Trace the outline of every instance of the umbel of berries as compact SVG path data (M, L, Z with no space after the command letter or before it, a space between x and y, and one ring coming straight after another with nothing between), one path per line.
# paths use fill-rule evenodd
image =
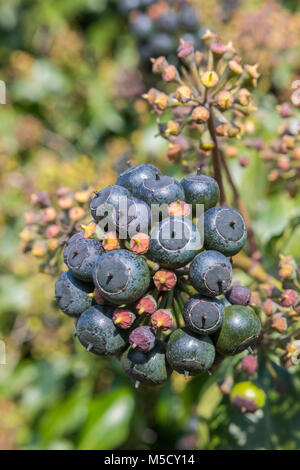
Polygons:
M246 238L245 226L241 214L228 207L218 206L219 188L214 179L201 174L185 178L182 182L162 174L157 168L148 163L131 167L119 176L117 183L97 191L90 204L92 220L88 225L82 225L83 231L73 234L64 246L64 260L68 270L59 276L54 290L59 308L66 314L76 319L76 337L86 350L99 356L115 356L121 363L125 374L138 385L142 384L151 386L163 384L174 370L182 374L194 376L214 370L225 356L233 355L248 348L250 352L259 344L261 329L260 319L249 306L251 292L245 287L237 285L232 286L232 265L228 257L241 250ZM204 248L199 226L191 219L197 212L197 203L204 207ZM164 204L160 217L156 221L151 212L152 204ZM108 218L108 226L103 225L108 207L113 209Z

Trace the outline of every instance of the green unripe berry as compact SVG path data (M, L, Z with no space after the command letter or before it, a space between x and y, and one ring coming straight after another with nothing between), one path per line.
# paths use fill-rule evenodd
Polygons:
M237 408L243 412L253 412L259 409L264 407L266 400L266 396L264 391L260 388L250 381L245 381L234 385L230 395L230 399L233 405Z
M215 359L215 349L212 341L208 336L198 337L185 329L176 329L171 335L167 344L167 350L166 354L169 365L178 372L188 376L189 374L193 376L198 375L210 369Z
M223 323L220 330L214 335L214 339L216 350L223 355L234 355L248 348L256 348L261 330L261 324L259 318L251 308L237 305L233 305L225 308L225 314Z
M166 381L170 373L169 367L166 361L165 350L165 344L157 340L154 347L151 351L144 353L130 347L124 353L121 359L123 369L127 376L136 382L136 388L140 383L148 385L160 385Z

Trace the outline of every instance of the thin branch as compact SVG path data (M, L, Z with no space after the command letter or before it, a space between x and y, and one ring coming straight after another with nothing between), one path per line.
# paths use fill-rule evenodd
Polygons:
M214 176L219 186L220 192L220 201L221 205L224 205L226 200L224 188L223 184L221 167L222 165L220 153L218 145L217 135L216 135L214 118L212 108L210 108L210 117L208 123L208 128L212 139L214 143L213 154L213 162Z

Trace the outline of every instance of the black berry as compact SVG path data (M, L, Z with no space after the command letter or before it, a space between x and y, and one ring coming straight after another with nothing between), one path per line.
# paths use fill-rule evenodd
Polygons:
M160 264L161 267L174 268L183 266L187 264L194 258L200 247L200 236L194 224L187 218L175 217L171 217L162 220L155 228L151 234L150 251L152 258Z
M77 321L76 329L76 333L79 340L84 347L95 354L105 356L118 354L124 351L124 350L128 344L126 335L114 325L112 317L113 317L114 308L110 307L98 306L93 306L84 312Z
M104 251L102 244L98 240L92 239L77 238L73 243L66 245L64 255L65 262L69 269L72 274L77 278L83 281L88 282L92 282L93 278L93 269L96 262L98 258Z
M113 250L113 251L103 254L98 260L94 268L93 277L95 286L106 299L115 304L124 304L133 303L145 294L150 284L150 273L146 262L143 257L126 250Z
M188 299L184 306L182 313L187 329L202 335L209 335L217 331L221 327L224 317L224 308L222 304L219 300L196 295Z
M204 242L206 250L218 250L226 256L232 256L239 252L243 247L246 241L247 235L247 231L245 221L239 212L232 208L224 206L220 206L209 209L204 215Z
M160 172L154 165L148 164L143 163L135 166L131 166L126 170L118 177L117 184L124 187L128 189L132 195L136 195L139 185L146 179L155 179L155 175Z
M137 197L143 200L150 206L153 204L169 204L174 201L179 200L184 201L184 191L180 183L174 178L166 176L160 176L157 172L155 179L147 179L142 182L139 186L137 192Z
M74 277L70 272L71 271L66 271L59 277L55 285L55 294L58 305L61 310L68 315L75 317L79 316L87 309L91 306L92 302L92 297L88 295L93 292L94 288L92 284L83 283Z
M222 294L228 290L232 281L232 266L228 259L217 251L212 250L208 251L205 251L199 254L191 263L189 277L192 284L197 291L203 295L210 296L217 296Z
M195 175L189 176L183 179L181 183L185 193L185 201L190 204L194 207L198 204L203 204L205 211L210 208L215 206L219 202L220 193L218 184L215 179L208 176L199 174L198 173Z

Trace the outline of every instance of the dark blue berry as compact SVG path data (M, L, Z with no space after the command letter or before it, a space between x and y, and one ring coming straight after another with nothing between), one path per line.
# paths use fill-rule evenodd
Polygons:
M74 241L66 246L64 252L64 256L65 262L73 276L83 281L88 282L93 282L93 269L98 257L104 253L104 250L101 243L98 240L81 238Z
M126 170L118 177L117 184L124 187L128 189L132 195L136 195L138 187L144 180L149 178L154 179L157 173L160 174L160 171L153 165L143 163L135 166L131 166Z
M99 258L94 268L93 277L95 285L105 299L115 304L124 304L133 303L145 294L150 284L150 271L144 258L126 250L121 249L105 253Z
M219 202L220 193L218 184L215 179L208 176L196 173L198 174L190 176L183 179L181 183L185 193L185 201L190 204L195 208L197 204L203 204L205 211L210 208L215 206Z
M169 204L174 201L179 200L184 201L184 191L180 183L174 178L166 176L160 176L157 172L155 179L147 179L142 182L138 188L137 193L137 197L143 200L150 206L153 204Z
M224 206L220 206L209 209L204 215L204 243L207 250L218 250L226 256L232 256L239 252L243 247L247 238L247 231L245 221L239 212L232 208Z
M122 234L122 238L127 238L139 232L147 233L149 231L151 222L151 211L149 206L143 201L133 197L127 199L127 204L121 207L119 211L116 211L115 226L118 232Z
M259 318L251 308L237 305L233 305L225 308L225 314L223 323L220 330L214 335L214 340L216 349L220 354L227 355L234 355L248 348L254 348L258 345L261 328L261 324Z
M107 216L107 212L111 215L111 209L118 211L121 203L125 202L127 198L131 196L129 191L125 187L117 185L112 185L106 187L100 191L96 193L95 197L91 200L90 204L90 208L91 212L93 218L98 222Z
M167 380L170 373L170 369L166 361L165 346L161 341L157 341L154 347L150 352L144 353L130 347L123 355L121 361L123 369L127 376L136 382L136 387L141 383L147 385L161 385Z
M135 16L134 17L130 23L130 29L132 33L140 39L144 39L148 37L149 37L153 30L153 23L149 16L148 15L144 13L140 13Z
M192 260L200 249L200 236L194 224L188 218L176 217L171 217L162 220L154 229L151 235L150 248L151 257L163 267L174 268L184 266Z
M84 312L77 321L76 330L77 337L83 346L89 351L93 352L94 354L108 356L118 354L124 351L128 344L127 339L127 335L123 331L118 329L114 324L112 319L114 308L98 306L93 306Z
M174 10L170 10L169 12L159 17L157 21L157 25L161 31L168 33L173 33L177 31L179 20L179 16Z
M167 344L166 356L168 362L172 369L187 376L190 375L194 376L198 375L210 369L214 361L215 355L215 349L212 341L209 336L198 337L194 334L184 329L176 329L171 335Z
M120 0L118 4L119 10L120 10L122 14L126 15L131 11L136 9L140 7L140 0Z
M230 304L242 305L245 306L249 305L251 297L251 293L250 289L244 286L236 285L235 285L225 294L227 299Z
M91 306L92 302L92 298L88 294L92 293L95 287L91 284L84 283L75 278L70 272L71 271L67 271L60 275L55 285L55 294L58 305L61 310L65 313L70 316L76 317L80 316L83 312Z
M161 32L163 33L158 33L153 36L150 40L149 42L149 46L150 54L155 57L162 55L167 55L174 51L176 43L175 42L171 35Z
M67 264L67 259L69 252L69 250L73 249L73 247L75 243L76 242L84 239L84 233L82 232L77 232L68 240L65 246L63 255L65 264Z
M203 295L211 297L220 295L226 292L230 287L232 280L232 266L228 259L223 255L217 251L209 250L211 251L205 251L199 254L191 263L189 277L192 284L197 291Z
M195 295L187 300L184 306L182 313L187 329L202 335L209 335L217 331L221 327L224 317L224 308L222 304L219 300L197 295Z
M184 5L181 10L180 13L180 18L181 26L187 30L189 31L193 30L197 30L199 27L199 23L195 10L192 6L188 5Z

